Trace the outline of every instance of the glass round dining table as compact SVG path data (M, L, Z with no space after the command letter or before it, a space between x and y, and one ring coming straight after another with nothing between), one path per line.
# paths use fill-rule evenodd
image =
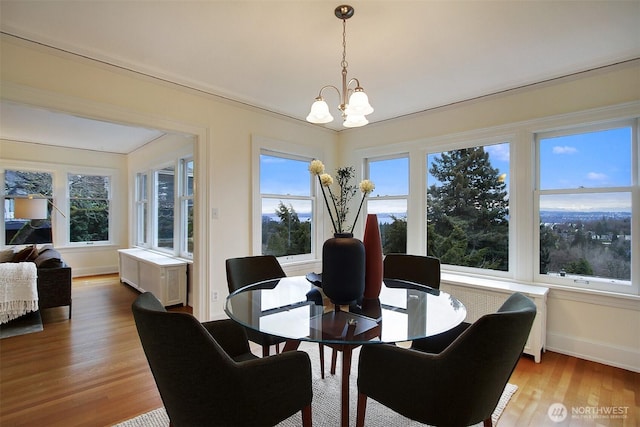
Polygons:
M459 300L445 292L410 282L393 279L384 279L379 298L374 300L363 300L359 305L336 306L324 295L321 288L315 285L304 276L294 276L255 283L237 290L227 297L225 311L231 319L250 329L287 339L284 351L296 349L301 341L316 342L342 350L342 410L341 425L348 426L349 414L349 376L352 350L357 346L408 341L429 337L450 330L463 322L466 316L466 308Z

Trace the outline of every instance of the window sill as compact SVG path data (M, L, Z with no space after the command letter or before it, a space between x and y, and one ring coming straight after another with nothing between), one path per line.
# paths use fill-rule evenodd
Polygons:
M543 295L547 293L554 299L560 299L587 303L604 306L640 311L640 296L634 295L564 286L555 284L536 284L513 281L505 279L482 277L442 272L441 282L456 285L484 289L488 289L501 292L521 292L526 294Z
M522 283L495 278L490 278L475 276L470 276L458 274L441 272L441 282L456 285L487 289L502 292L518 292L535 295L542 296L548 293L549 289L548 287Z
M83 252L95 248L96 250L115 249L119 248L121 246L111 243L98 243L94 244L75 244L67 245L55 246L55 249L60 250L67 252L77 252L81 251Z
M636 295L613 292L608 291L587 289L553 284L549 286L555 299L561 299L588 303L598 305L640 311L640 296Z

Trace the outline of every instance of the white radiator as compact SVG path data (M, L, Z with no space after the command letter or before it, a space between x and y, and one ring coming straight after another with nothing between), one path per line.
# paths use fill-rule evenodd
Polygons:
M496 311L513 292L521 292L533 300L537 308L537 313L527 342L525 346L524 353L532 355L537 363L539 363L546 344L546 300L548 293L548 288L528 285L521 285L491 280L484 280L470 279L475 283L462 283L459 276L443 274L440 289L454 296L464 304L467 310L466 322L472 323L482 316Z
M187 261L144 249L118 249L120 268L120 281L129 285L143 292L147 291L151 292L166 306L182 304L187 305Z

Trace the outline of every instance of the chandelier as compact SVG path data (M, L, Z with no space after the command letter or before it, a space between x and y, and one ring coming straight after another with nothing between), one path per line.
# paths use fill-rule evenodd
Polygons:
M343 21L343 49L341 65L342 67L342 92L336 86L330 85L323 86L320 90L319 94L312 105L311 110L306 120L312 123L319 124L329 123L334 119L329 110L329 108L322 95L323 91L328 88L332 88L337 91L341 103L338 107L343 118L343 125L346 127L360 127L369 123L365 116L372 113L374 111L368 101L368 97L360 85L358 79L354 78L347 80L347 70L348 64L346 60L346 20L352 17L354 13L354 7L347 5L340 5L335 10L335 16ZM352 89L348 87L355 83L355 87Z

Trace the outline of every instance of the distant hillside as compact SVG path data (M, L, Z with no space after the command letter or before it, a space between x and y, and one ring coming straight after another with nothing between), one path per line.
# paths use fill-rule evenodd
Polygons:
M597 221L603 219L603 218L610 219L622 220L631 218L631 212L588 212L566 211L540 211L540 219L542 223L564 223L581 221L584 222Z

